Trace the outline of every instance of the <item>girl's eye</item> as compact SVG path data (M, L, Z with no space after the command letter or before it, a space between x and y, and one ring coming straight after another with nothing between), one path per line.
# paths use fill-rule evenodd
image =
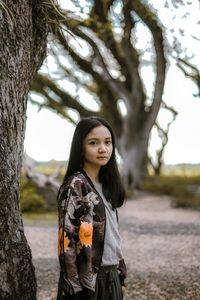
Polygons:
M96 145L99 143L96 141L91 141L90 140L89 145ZM105 141L105 145L109 145L112 144L112 141L108 140L109 141Z

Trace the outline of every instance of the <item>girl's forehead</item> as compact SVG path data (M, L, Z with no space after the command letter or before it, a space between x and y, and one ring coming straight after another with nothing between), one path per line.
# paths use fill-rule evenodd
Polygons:
M101 125L99 126L94 128L88 133L86 137L89 138L94 137L98 138L99 137L104 137L104 138L106 137L111 138L111 134L108 128L103 125Z

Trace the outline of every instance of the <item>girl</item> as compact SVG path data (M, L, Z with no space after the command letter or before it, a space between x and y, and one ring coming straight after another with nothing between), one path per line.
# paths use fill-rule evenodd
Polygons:
M126 269L120 245L120 236L118 230L118 221L117 208L123 204L124 200L124 189L121 182L116 162L115 153L115 141L113 132L110 125L103 119L98 117L89 117L80 121L76 127L72 142L68 168L63 183L60 188L58 194L58 209L59 231L58 250L60 266L60 276L58 288L57 300L119 300L123 299L122 287L126 276Z

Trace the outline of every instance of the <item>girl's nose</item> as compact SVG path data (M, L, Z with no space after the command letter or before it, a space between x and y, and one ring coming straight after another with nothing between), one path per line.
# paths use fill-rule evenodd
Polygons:
M100 144L99 151L100 152L105 152L106 150L105 145L103 143L101 146Z

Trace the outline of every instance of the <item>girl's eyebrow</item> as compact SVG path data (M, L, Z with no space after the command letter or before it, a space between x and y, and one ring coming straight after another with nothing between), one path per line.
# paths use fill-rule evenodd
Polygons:
M99 140L99 138L97 137L92 137L87 139L89 140L87 141L94 140ZM107 139L111 140L113 138L109 137L106 137L105 140L109 140Z

